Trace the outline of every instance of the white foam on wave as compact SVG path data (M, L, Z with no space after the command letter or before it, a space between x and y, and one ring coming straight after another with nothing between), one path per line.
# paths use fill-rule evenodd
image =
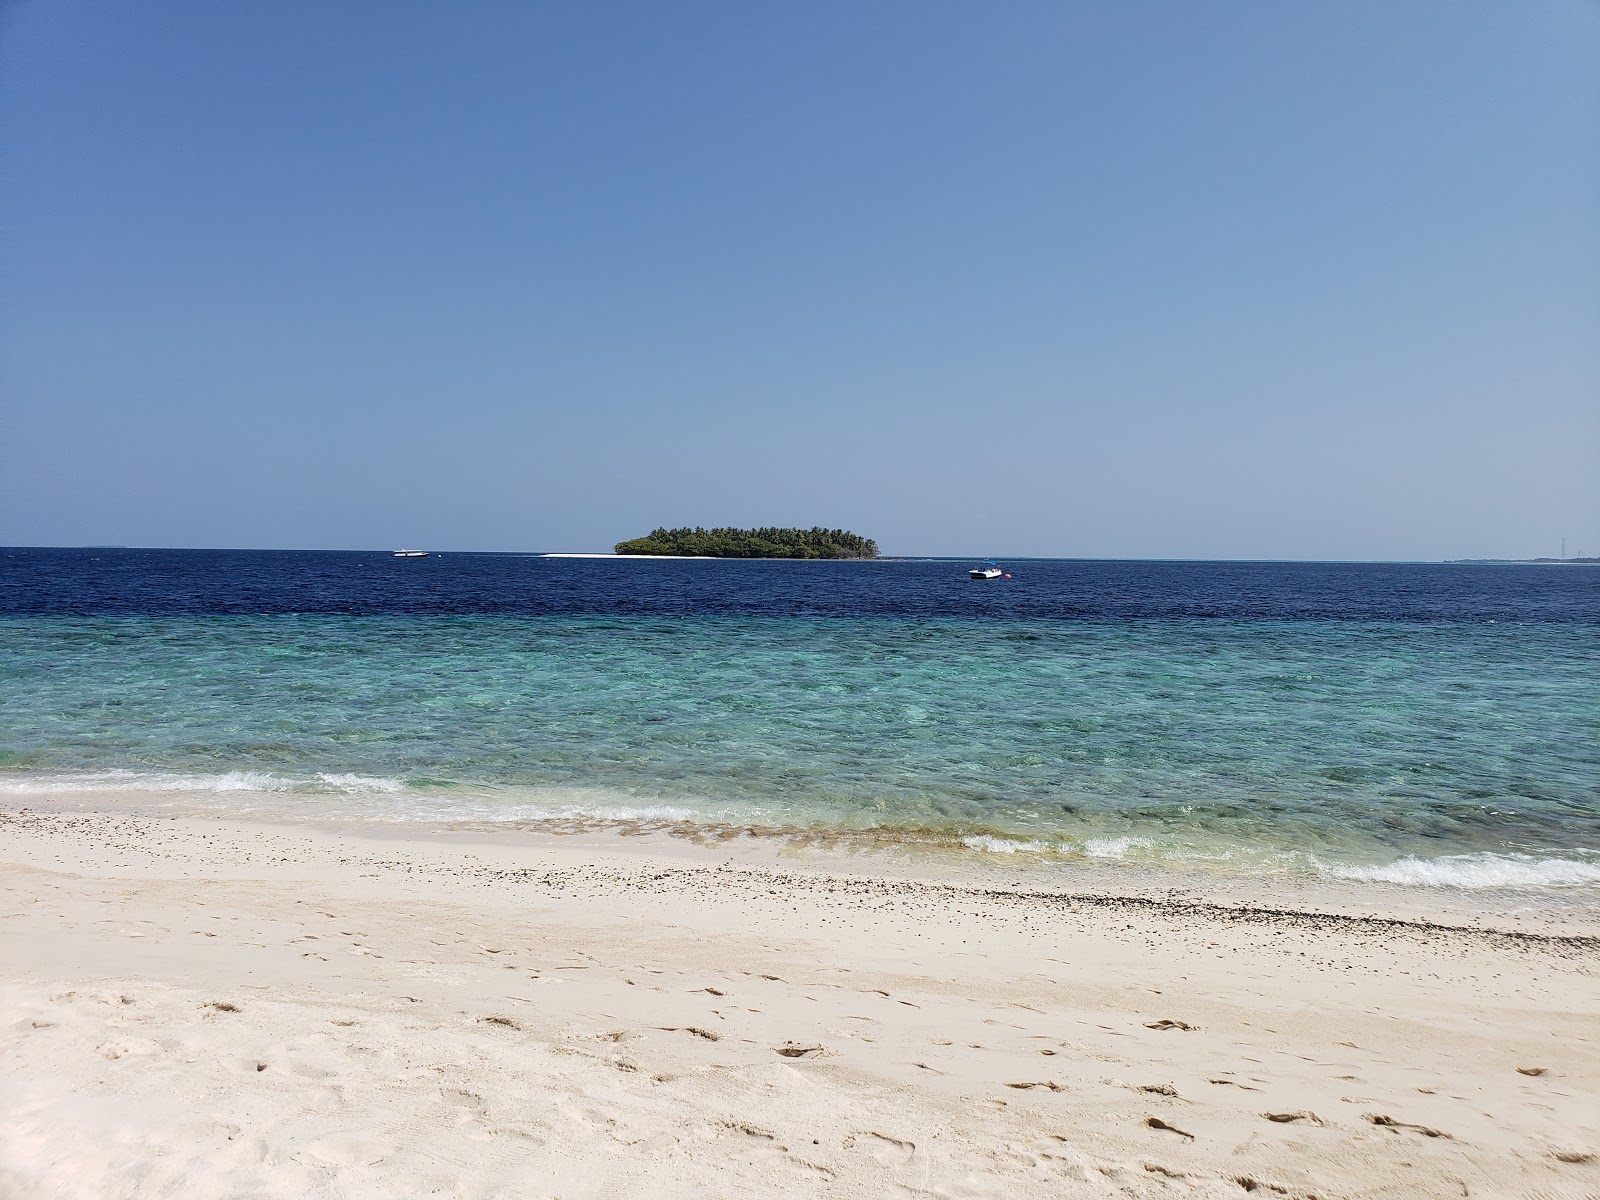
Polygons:
M1084 841L1083 852L1087 857L1120 859L1127 857L1130 851L1146 848L1153 844L1149 838L1123 836L1112 838L1091 838Z
M654 824L708 819L707 814L686 808L664 805L625 805L601 803L569 803L546 806L518 805L511 807L457 803L446 809L435 808L415 814L415 820L483 821L501 823L521 823L589 821Z
M353 793L393 793L404 789L404 781L380 777L330 773L306 777L283 776L265 772L234 771L212 774L194 774L163 772L139 772L121 769L93 772L0 778L0 795L55 795L112 792L148 794L241 793L278 793L299 791Z
M320 783L346 794L361 793L376 793L393 794L402 791L406 786L404 781L396 779L347 773L319 773L315 778Z
M970 836L963 839L963 845L970 849L993 853L1013 854L1019 852L1048 852L1055 849L1053 845L1035 840L1020 840L1003 838L985 834Z
M405 779L355 773L325 772L303 775L233 770L214 774L112 769L99 771L0 775L0 795L20 798L85 795L161 797L164 805L188 797L214 810L258 813L271 810L297 816L307 815L306 803L314 802L316 815L335 820L370 820L390 824L473 822L511 824L597 822L660 824L712 819L717 815L678 805L628 802L628 798L605 792L586 794L580 789L526 789L520 796L498 789L446 793L410 787Z
M1269 874L1314 872L1333 879L1426 888L1529 890L1573 888L1600 888L1600 857L1542 857L1533 855L1486 852L1426 858L1410 855L1385 864L1355 865L1330 862L1303 852L1251 852L1244 848L1164 846L1149 838L1134 836L1100 837L1060 843L979 834L962 839L967 848L988 853L1013 854L1021 853L1078 854L1089 859L1162 861L1174 865L1188 863L1213 865L1234 871L1245 869Z
M1390 863L1371 866L1345 866L1316 861L1316 868L1325 875L1355 881L1392 883L1401 885L1469 889L1502 889L1600 886L1600 863L1566 858L1542 858L1528 855L1485 852L1425 859L1410 855Z
M1089 858L1110 859L1122 859L1154 845L1149 838L1126 836L1085 839L1081 842L1054 842L1035 839L1016 839L984 834L962 838L962 844L970 849L991 853L1015 854L1020 852L1031 853L1077 853Z

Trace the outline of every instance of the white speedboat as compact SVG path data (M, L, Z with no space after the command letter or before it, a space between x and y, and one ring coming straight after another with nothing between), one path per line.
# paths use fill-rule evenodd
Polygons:
M1003 574L1002 570L992 561L978 567L972 568L969 572L969 578L975 580L990 580L1000 578Z
M402 548L397 550L392 553L392 557L399 558L417 558L428 557L428 552L423 550L409 549Z

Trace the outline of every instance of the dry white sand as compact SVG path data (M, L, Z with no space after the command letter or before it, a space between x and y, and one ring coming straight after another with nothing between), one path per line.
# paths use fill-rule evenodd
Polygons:
M1411 922L1198 905L1179 898L1042 895L831 873L816 862L733 867L659 847L382 838L297 827L52 812L8 814L3 823L4 1124L0 1124L0 1195L7 1197L964 1197L1592 1197L1600 1194L1593 938L1567 932L1458 930Z

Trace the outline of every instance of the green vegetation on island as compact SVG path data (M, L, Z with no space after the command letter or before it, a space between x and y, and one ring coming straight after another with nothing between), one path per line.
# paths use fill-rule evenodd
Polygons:
M819 528L803 529L770 527L753 529L687 527L674 529L658 528L646 536L615 544L615 553L627 555L702 556L726 558L850 559L873 559L878 553L876 542L844 530Z

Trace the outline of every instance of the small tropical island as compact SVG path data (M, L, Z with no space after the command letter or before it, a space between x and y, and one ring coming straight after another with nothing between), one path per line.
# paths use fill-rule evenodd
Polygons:
M875 541L844 530L815 527L810 529L765 527L753 529L685 527L676 529L658 528L646 536L615 544L615 552L620 555L648 555L735 558L833 559L874 559L879 551Z

